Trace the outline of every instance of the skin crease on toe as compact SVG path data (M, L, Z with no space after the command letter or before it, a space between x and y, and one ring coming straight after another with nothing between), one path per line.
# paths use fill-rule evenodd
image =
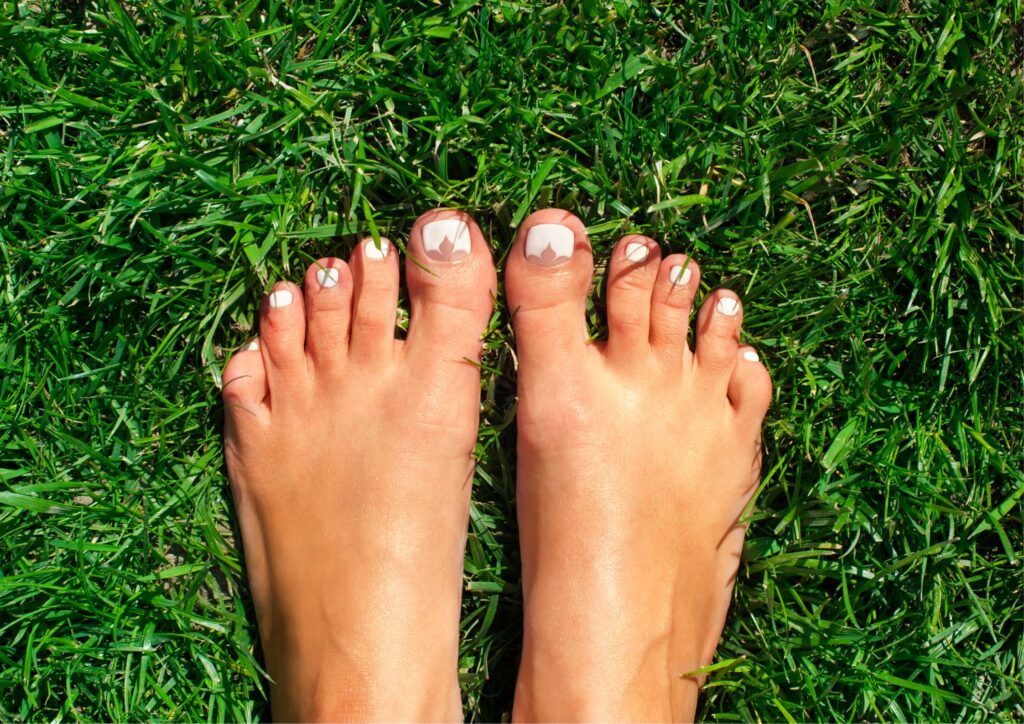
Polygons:
M611 250L607 277L608 343L588 344L584 314L594 264L583 223L565 211L547 209L525 219L509 257L505 282L515 330L518 359L518 466L517 499L524 582L524 646L513 714L514 720L689 720L694 716L700 681L684 674L710 663L722 629L743 544L743 529L737 523L760 478L760 426L771 396L771 382L754 349L738 344L743 307L735 293L719 289L703 298L691 343L686 334L700 280L699 265L681 254L662 255L658 243L645 237L626 237Z
M460 600L480 394L478 369L466 360L478 359L496 284L489 248L470 216L453 210L436 210L423 215L411 229L408 248L422 266L405 260L412 315L406 341L394 339L400 256L387 240L358 243L347 261L328 257L311 265L300 285L280 281L261 304L259 342L238 352L224 369L225 451L268 673L274 719L294 721L364 719L407 720L457 720L463 717L457 676Z

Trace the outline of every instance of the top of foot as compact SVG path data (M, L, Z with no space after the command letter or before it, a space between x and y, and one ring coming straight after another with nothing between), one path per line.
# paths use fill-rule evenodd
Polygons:
M411 231L405 268L412 314L406 340L395 339L400 253L387 239L359 243L348 261L327 257L310 266L301 284L276 283L261 305L259 338L231 358L223 374L226 412L226 456L268 671L274 682L271 695L275 718L288 720L339 719L461 719L457 679L457 657L462 570L480 393L477 360L496 285L489 249L477 225L463 212L439 210L421 216Z
M585 314L594 261L583 223L568 212L551 209L532 214L524 223L508 258L506 286L514 323L518 358L518 507L523 558L526 623L523 664L517 693L516 719L685 719L693 716L698 680L684 675L709 663L721 631L742 546L743 528L737 523L759 480L760 426L771 396L770 378L754 349L739 342L744 308L735 292L718 288L703 298L691 344L687 330L700 282L700 267L684 254L663 255L658 242L642 236L626 236L613 248L607 272L607 342L588 342Z

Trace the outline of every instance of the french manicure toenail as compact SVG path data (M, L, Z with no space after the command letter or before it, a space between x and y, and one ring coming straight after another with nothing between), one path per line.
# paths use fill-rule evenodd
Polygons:
M458 219L442 219L425 224L422 228L422 235L424 250L427 256L435 261L450 262L460 261L468 257L471 252L471 242L469 228L466 223Z
M571 228L558 224L539 224L530 228L527 233L525 248L525 255L529 261L544 266L555 266L567 262L572 255L575 243L575 236Z
M244 351L255 351L259 349L259 343L257 339L253 339L245 346Z
M642 243L633 242L628 244L626 247L624 257L631 262L643 262L648 256L650 251L647 245Z
M372 239L367 240L364 244L364 253L367 259L376 260L385 260L388 254L390 245L388 240L381 238L379 243Z
M269 304L271 308L282 308L290 305L293 300L293 294L287 290L279 290L269 294Z
M331 288L337 285L339 278L339 271L335 268L324 268L317 271L316 276L318 284L323 288Z
M751 350L747 350L743 352L743 356L744 360L752 362L756 362L760 359L756 351Z
M716 309L721 313L728 316L734 316L739 312L740 306L739 301L731 297L721 297L716 305Z
M679 286L686 285L692 277L692 270L689 268L685 268L682 266L673 266L670 271L669 277L672 284Z

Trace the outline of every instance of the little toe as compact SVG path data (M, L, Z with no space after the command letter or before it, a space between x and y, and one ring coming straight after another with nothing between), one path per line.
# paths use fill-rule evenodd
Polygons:
M422 215L415 223L410 235L409 248L410 257L406 261L406 279L409 292L411 317L405 346L407 355L416 360L418 366L433 364L432 359L445 364L453 361L463 365L466 359L478 360L482 346L481 338L491 315L496 289L496 274L489 247L479 227L468 213L452 209L436 209Z
M237 420L241 416L262 415L264 401L268 393L266 374L258 337L248 342L232 355L225 367L222 376L222 393L227 415L229 420Z
M736 363L742 317L742 306L737 295L729 289L717 289L706 298L698 315L695 359L696 365L704 379L725 391L729 378Z
M304 346L306 328L302 293L298 286L289 282L278 282L263 300L260 315L260 346L264 356L271 394L278 383L304 378L307 373L306 358Z
M349 351L351 358L360 362L372 364L390 359L394 351L399 279L397 252L392 244L382 237L379 241L369 238L360 242L353 251L349 264L353 278L353 299Z
M634 360L638 354L649 353L652 291L657 278L661 255L657 243L649 238L637 235L630 235L621 239L612 251L607 278L607 315L609 334L607 353L611 359Z
M587 346L586 303L593 273L593 257L584 225L575 215L559 209L545 209L531 214L521 225L514 245L508 255L505 280L509 306L516 335L517 354L526 367L534 368L554 359L580 353Z
M743 345L737 351L737 357L728 388L728 397L737 415L745 427L753 431L758 431L769 406L772 395L772 384L769 372L760 360L757 352L751 346Z
M340 369L347 353L352 300L353 282L350 269L343 260L331 257L320 259L309 267L304 280L305 309L307 322L306 351L315 368L327 372Z
M678 362L688 348L688 333L689 319L700 280L700 269L695 261L683 254L675 254L667 257L661 262L651 301L651 331L650 338L652 347L664 357L674 363Z

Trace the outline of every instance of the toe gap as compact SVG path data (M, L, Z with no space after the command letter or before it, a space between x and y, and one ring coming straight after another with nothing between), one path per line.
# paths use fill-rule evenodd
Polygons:
M395 337L398 341L407 339L411 315L409 309L409 302L407 296L403 291L399 297L396 317L395 332Z

